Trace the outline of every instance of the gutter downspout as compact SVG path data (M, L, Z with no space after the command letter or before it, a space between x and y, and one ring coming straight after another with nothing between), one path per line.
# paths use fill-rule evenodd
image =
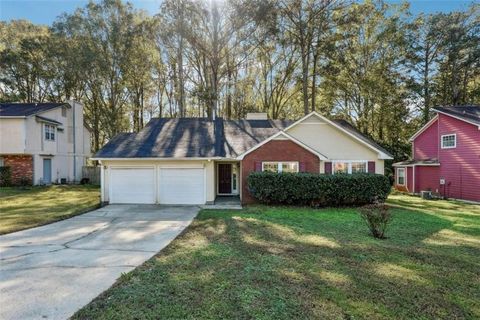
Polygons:
M73 180L75 183L76 177L76 128L75 109L75 103L74 101L72 102L73 108Z

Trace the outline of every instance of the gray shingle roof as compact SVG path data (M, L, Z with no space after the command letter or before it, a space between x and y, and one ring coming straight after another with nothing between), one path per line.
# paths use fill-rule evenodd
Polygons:
M63 103L0 103L0 117L23 117L33 115L56 108L62 106L69 104Z
M235 157L245 152L261 142L267 139L279 131L287 127L295 121L289 120L226 120L224 123L224 146L226 157Z
M291 120L224 120L218 117L215 121L204 118L176 118L172 119L160 118L153 118L140 133L123 133L116 136L105 145L102 149L98 151L94 158L171 158L218 157L235 158L295 122ZM364 136L347 122L340 120L335 120L336 123L363 141L390 155L387 151L368 138Z
M480 126L480 105L459 105L457 106L443 106L435 107L434 110L451 115L458 118L462 119L468 122L473 123Z
M155 118L149 122L145 128L138 133L119 134L94 155L94 158L132 158L136 157L145 158L172 158L207 157L235 157L289 125L292 121L266 120L225 120L218 118L214 121L204 118L177 118L173 119Z

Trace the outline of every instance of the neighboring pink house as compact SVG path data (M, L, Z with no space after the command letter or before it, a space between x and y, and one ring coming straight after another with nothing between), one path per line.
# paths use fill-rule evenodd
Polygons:
M437 115L432 119L411 138L413 159L393 164L395 168L395 189L415 194L428 190L438 193L447 198L461 199L475 201L480 201L480 105L441 107L433 108Z

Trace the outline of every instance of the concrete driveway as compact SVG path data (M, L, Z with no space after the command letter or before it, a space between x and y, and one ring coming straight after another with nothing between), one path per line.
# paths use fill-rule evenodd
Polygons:
M112 285L120 275L133 269L151 257L174 239L192 220L198 212L199 207L174 207L147 205L110 205L83 215L44 226L0 236L0 319L65 319Z

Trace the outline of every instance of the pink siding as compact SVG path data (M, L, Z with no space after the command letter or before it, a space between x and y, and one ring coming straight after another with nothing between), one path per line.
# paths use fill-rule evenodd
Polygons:
M443 114L438 114L438 120L433 122L430 126L415 139L413 145L413 155L415 160L422 160L430 158L438 158L440 165L439 167L426 167L416 166L415 177L415 193L429 189L433 191L437 190L443 195L449 198L453 198L480 201L480 132L479 127ZM456 134L457 144L456 148L448 149L441 149L440 144L441 136L446 134ZM409 171L407 177L407 183L409 192L413 192L413 174ZM440 179L445 179L446 184L442 185L438 184Z
M460 120L441 114L439 114L439 124L438 141L440 141L440 135L456 133L456 148L450 149L439 149L440 173L440 178L444 178L446 182L444 193L445 197L480 201L480 131L478 127Z
M422 191L429 190L435 192L441 192L439 181L439 176L440 168L435 166L415 166L415 188L414 192L419 193Z
M436 120L424 131L418 136L414 139L413 146L414 152L413 157L417 160L423 160L427 159L438 158L439 141L438 136L438 120Z

